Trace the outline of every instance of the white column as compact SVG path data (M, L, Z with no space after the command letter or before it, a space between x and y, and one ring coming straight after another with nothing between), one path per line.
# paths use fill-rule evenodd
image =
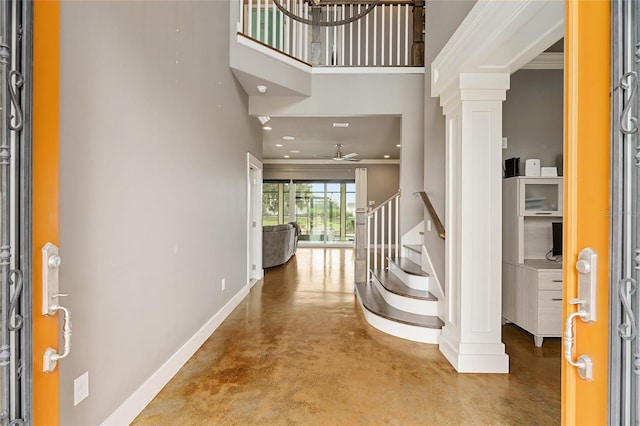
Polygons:
M439 345L440 350L459 372L492 373L509 373L509 360L502 342L501 325L501 304L502 222L501 218L502 190L501 144L502 128L502 105L509 87L509 74L460 74L459 82L440 97L446 119L446 222L447 226L445 292L445 323Z
M368 221L366 213L367 205L367 168L355 168L355 174L356 196L356 228L355 233L356 241L355 272L355 282L367 282L369 279L369 261L370 261L368 248L369 242L369 232Z

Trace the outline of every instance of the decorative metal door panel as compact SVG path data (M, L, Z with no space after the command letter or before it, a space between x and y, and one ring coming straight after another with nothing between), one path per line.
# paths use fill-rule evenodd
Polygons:
M640 149L638 113L639 109L638 82L640 67L640 4L635 0L612 2L612 140L612 179L611 286L609 413L610 424L640 425L640 340L638 333L640 306L640 290L638 286L640 264Z
M0 6L0 101L0 276L1 284L0 307L0 420L3 425L31 424L31 334L31 264L30 235L31 129L31 113L30 109L31 89L30 79L31 67L31 32L32 12L30 2L12 1L1 1Z

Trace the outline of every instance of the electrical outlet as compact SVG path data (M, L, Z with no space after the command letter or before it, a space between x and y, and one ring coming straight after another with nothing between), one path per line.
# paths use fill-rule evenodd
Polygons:
M502 137L502 147L503 149L507 149L508 146L507 137Z
M426 228L427 232L431 232L432 230L432 221L429 219L427 219L426 222Z
M89 396L89 375L88 371L83 374L74 380L74 406L78 405L82 401Z
M221 283L221 290L224 291L226 287L226 282L225 278L222 278Z

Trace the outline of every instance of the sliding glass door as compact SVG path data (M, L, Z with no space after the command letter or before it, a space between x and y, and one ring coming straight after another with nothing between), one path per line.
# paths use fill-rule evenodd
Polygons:
M263 225L271 225L293 221L297 222L300 228L299 244L310 246L326 245L339 246L353 246L355 231L355 185L354 181L344 182L318 181L274 182L265 181L263 187ZM295 209L289 209L290 202L295 204Z

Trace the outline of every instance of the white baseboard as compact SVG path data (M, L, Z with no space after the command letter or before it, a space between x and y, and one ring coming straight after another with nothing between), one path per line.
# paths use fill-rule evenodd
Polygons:
M133 421L192 356L220 325L225 319L249 293L249 286L245 286L180 348L131 395L102 423L103 426L118 425L128 425Z
M445 326L440 337L439 346L440 351L456 370L459 373L494 373L509 374L509 357L504 351L504 344L500 343L460 343L457 337L450 333L446 326ZM465 353L461 353L461 347L464 347Z

